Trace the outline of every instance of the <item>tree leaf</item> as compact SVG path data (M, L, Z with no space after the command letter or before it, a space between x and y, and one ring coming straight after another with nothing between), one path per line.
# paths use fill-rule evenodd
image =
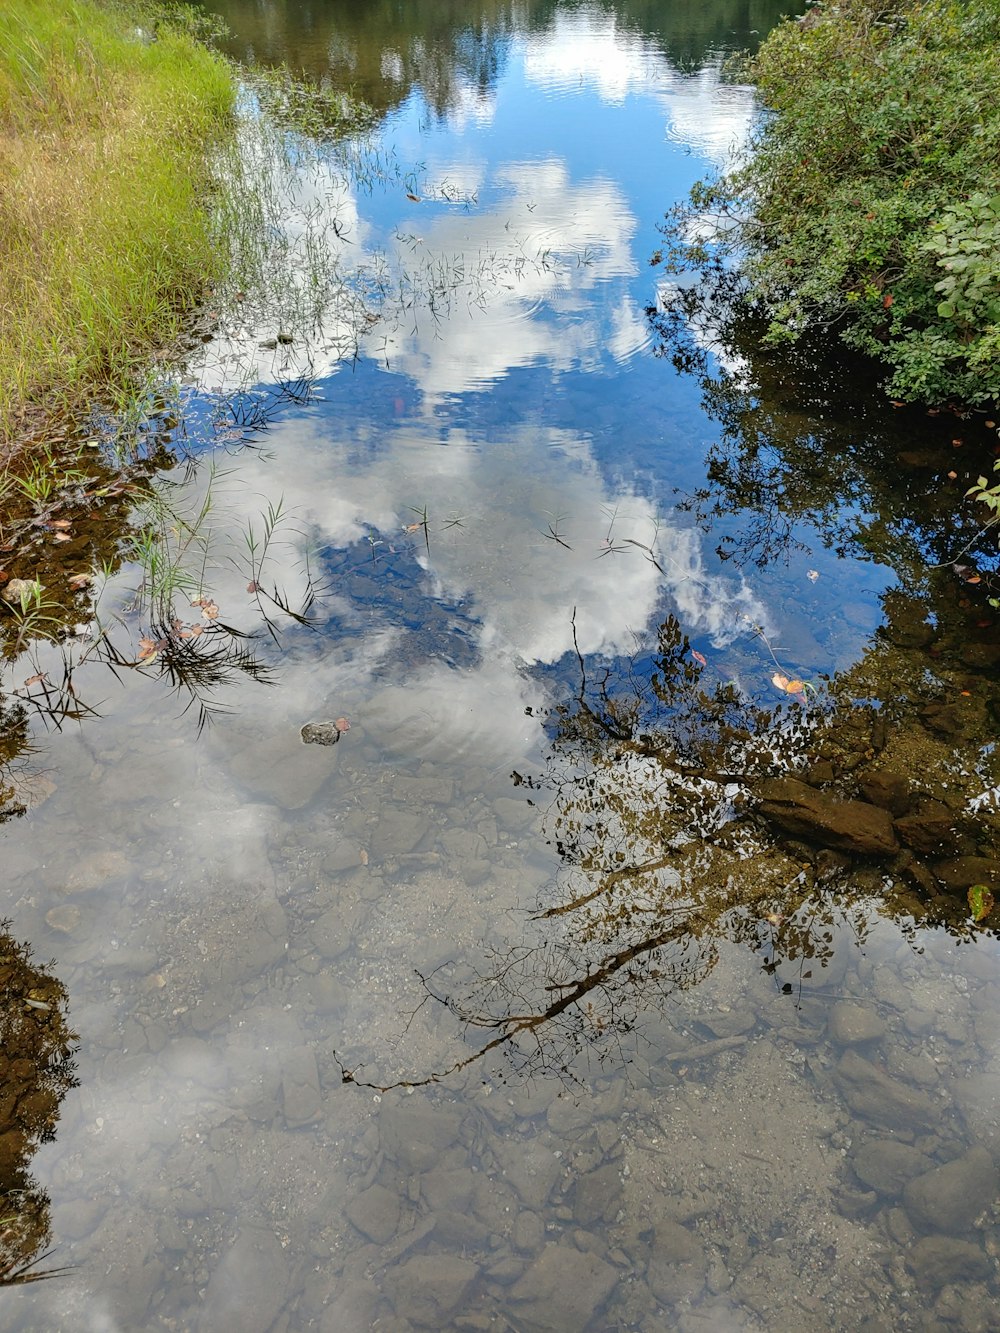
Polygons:
M981 921L987 917L994 906L994 898L989 888L981 883L970 887L967 896L969 905L974 921Z

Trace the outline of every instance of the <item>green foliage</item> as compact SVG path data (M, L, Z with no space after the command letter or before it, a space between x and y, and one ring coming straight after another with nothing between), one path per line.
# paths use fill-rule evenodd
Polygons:
M147 0L135 8L122 0L6 0L0 8L0 266L0 305L4 326L0 347L0 439L15 435L25 404L77 405L96 389L114 390L126 384L151 351L176 339L188 311L219 269L206 203L210 182L208 148L229 132L235 93L229 67L190 35L198 21L182 6L160 7ZM156 20L155 34L141 22Z
M836 331L848 346L879 358L889 369L888 391L901 399L982 403L1000 398L1000 197L992 195L1000 153L1000 4L995 0L843 0L774 29L749 67L767 108L742 159L718 179L701 183L667 222L668 260L674 272L693 263L735 260L751 298L768 316L770 343L796 341L806 328Z

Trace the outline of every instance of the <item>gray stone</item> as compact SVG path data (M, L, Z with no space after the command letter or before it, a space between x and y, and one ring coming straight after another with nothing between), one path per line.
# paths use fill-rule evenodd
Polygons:
M411 1098L394 1104L383 1101L379 1122L381 1145L388 1156L408 1171L424 1172L435 1166L444 1152L455 1143L464 1116L458 1109L444 1105L434 1105Z
M978 1216L994 1202L1000 1192L1000 1179L992 1158L983 1147L975 1147L958 1159L933 1169L911 1181L905 1188L904 1199L907 1210L914 1221L925 1228L951 1233L969 1230Z
M303 746L295 733L254 741L230 760L230 773L241 785L257 797L287 810L297 810L309 804L318 794L338 765L338 747L317 745Z
M258 901L244 905L239 912L233 914L233 928L228 947L220 959L219 970L222 981L232 983L247 981L258 977L266 970L284 959L288 938L287 922L283 908L273 897L266 896Z
M58 1206L54 1211L53 1222L56 1235L63 1239L76 1240L92 1235L107 1211L109 1202L106 1198L81 1198Z
M493 809L497 819L502 826L514 832L522 832L537 822L539 815L537 807L529 804L525 799L518 800L504 797L500 797L493 801Z
M846 1001L836 1003L830 1013L829 1026L829 1033L832 1039L841 1045L850 1045L880 1039L886 1032L885 1023L868 1007Z
M375 1244L384 1244L396 1234L400 1224L402 1213L401 1202L398 1194L376 1183L349 1202L345 1209L348 1220L364 1235Z
M656 1226L655 1237L647 1273L647 1281L657 1300L670 1307L683 1299L693 1299L703 1290L706 1281L707 1263L703 1245L697 1237L678 1223L663 1221Z
M937 1289L951 1282L966 1282L989 1277L992 1271L992 1264L982 1249L972 1243L944 1236L927 1236L917 1242L907 1254L906 1263L921 1284Z
M282 1059L282 1098L285 1121L289 1127L296 1128L316 1122L322 1115L322 1103L316 1058L312 1048L301 1046L284 1053Z
M857 1149L852 1158L852 1166L859 1179L885 1197L894 1198L902 1194L904 1188L909 1181L931 1169L933 1164L930 1158L913 1147L893 1140L870 1140Z
M350 949L356 937L365 926L372 910L361 901L342 902L326 912L314 922L310 930L310 936L313 946L322 958L329 960L338 958Z
M519 1143L511 1140L498 1149L498 1159L501 1163L504 1177L514 1189L522 1203L530 1210L540 1210L546 1204L563 1169L560 1159L555 1156L553 1149L540 1139Z
M371 851L376 861L412 852L423 839L429 827L426 816L406 808L384 803L380 810L379 820L371 839Z
M574 1220L582 1226L590 1226L599 1221L611 1222L614 1218L620 1205L623 1188L620 1171L616 1165L610 1164L578 1177L574 1193Z
M239 1329L241 1333L269 1333L285 1303L289 1282L289 1274L286 1254L273 1232L248 1225L242 1229L236 1241L224 1255L211 1276L198 1326L201 1333L217 1333L224 1329Z
M435 1169L424 1175L421 1181L421 1191L431 1211L454 1210L463 1211L468 1209L473 1193L475 1181L471 1171L460 1169Z
M318 1322L319 1333L350 1333L354 1330L362 1331L372 1328L380 1298L378 1290L374 1283L365 1280L348 1278L340 1282L331 1302L323 1309Z
M59 933L69 934L76 930L81 920L81 912L79 907L74 904L64 904L52 908L46 913L45 920L48 926Z
M396 1312L418 1326L439 1330L445 1327L449 1319L461 1306L478 1275L478 1267L470 1261L449 1255L417 1255L386 1274L384 1284L393 1302Z
M543 1220L538 1214L522 1210L517 1216L512 1233L512 1240L515 1247L520 1251L528 1253L534 1253L540 1250L544 1241L545 1232Z
M924 1093L911 1088L892 1078L852 1049L848 1049L838 1062L834 1076L850 1108L858 1115L889 1128L934 1129L939 1125L942 1113L935 1103Z
M766 781L759 786L758 812L765 820L797 838L803 838L837 849L862 855L884 856L895 852L898 846L891 817L886 810L863 801L834 799L795 779L786 777Z
M470 1249L487 1249L491 1232L489 1228L477 1219L467 1213L450 1210L443 1210L434 1214L434 1238L447 1247L456 1247L464 1253Z
M516 1324L528 1333L578 1333L589 1324L618 1283L617 1271L597 1255L551 1243L511 1289L508 1297L516 1308Z

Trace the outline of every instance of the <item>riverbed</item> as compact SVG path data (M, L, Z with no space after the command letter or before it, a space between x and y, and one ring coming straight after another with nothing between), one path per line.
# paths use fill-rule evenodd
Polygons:
M133 560L109 575L98 609L115 651L93 652L95 621L78 628L74 688L92 713L61 719L37 703L56 648L6 668L35 702L0 838L9 934L53 980L27 978L15 1002L39 1028L37 1060L18 1059L20 1137L3 1139L33 1219L24 1253L60 1276L0 1292L0 1321L10 1330L493 1331L986 1330L998 1328L1000 963L990 892L997 880L1000 625L984 591L996 556L961 503L991 440L981 421L891 406L856 363L802 352L778 360L745 328L668 318L671 284L651 262L664 212L743 143L760 108L724 62L776 22L780 6L501 3L382 8L226 2L233 55L276 63L366 99L376 128L346 140L287 124L263 135L256 93L245 97L244 161L272 181L259 286L219 294L184 365L165 379L142 446L169 450L160 518L187 576L150 596L150 570ZM74 1078L45 1079L66 1046L75 1047Z

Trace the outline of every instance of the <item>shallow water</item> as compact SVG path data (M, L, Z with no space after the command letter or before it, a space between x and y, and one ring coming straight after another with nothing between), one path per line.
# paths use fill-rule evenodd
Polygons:
M242 292L192 359L165 432L199 461L174 497L187 514L212 495L203 608L177 597L176 612L224 646L216 689L188 675L176 694L166 648L113 676L94 660L76 678L101 715L46 733L39 719L18 787L32 809L0 830L11 941L29 941L68 994L67 1024L78 1034L77 1085L19 1105L22 1138L5 1135L5 1189L36 1185L27 1255L47 1206L58 1279L0 1293L10 1329L649 1330L997 1328L1000 959L990 916L974 923L965 889L995 874L998 628L974 573L989 553L959 509L982 427L885 408L852 365L766 358L752 341L701 328L683 340L657 314L656 221L701 173L722 162L755 113L750 89L720 79L721 57L775 20L775 6L650 10L636 5L408 6L404 15L353 6L222 4L238 50L353 84L385 116L374 141L342 148L297 142L273 176L287 211L274 292ZM790 767L822 791L864 800L866 813L825 836L747 817L766 780ZM56 983L6 983L39 1030L35 1077L64 1039ZM271 685L250 679L230 631L248 634ZM346 719L336 744L302 744L301 726ZM892 850L873 854L858 821L888 835ZM134 634L157 635L140 612L121 612ZM125 607L126 569L104 595Z

